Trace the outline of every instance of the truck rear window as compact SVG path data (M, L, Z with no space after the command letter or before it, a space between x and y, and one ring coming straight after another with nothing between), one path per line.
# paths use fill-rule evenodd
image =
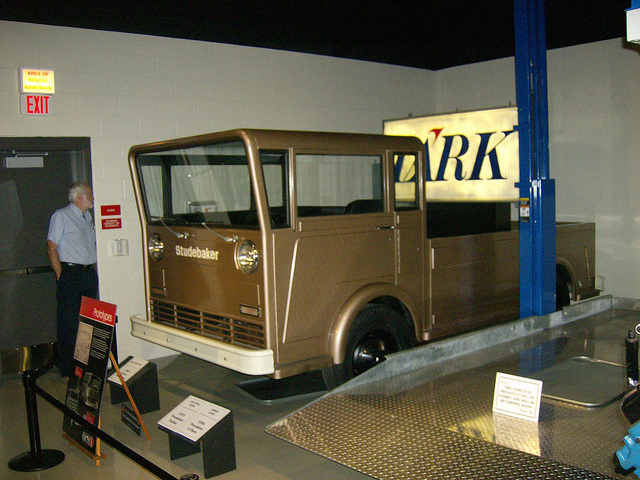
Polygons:
M377 155L358 155L298 154L296 158L296 175L298 216L303 217L384 212L383 192L382 157Z
M244 146L240 140L216 144L190 147L160 152L144 153L139 155L138 162L142 184L143 199L149 221L170 222L175 224L210 223L219 225L257 227L258 222L248 166L248 161Z

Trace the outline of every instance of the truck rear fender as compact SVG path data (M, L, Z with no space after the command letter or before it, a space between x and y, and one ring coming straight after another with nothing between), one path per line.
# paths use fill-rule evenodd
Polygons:
M413 330L416 342L420 337L417 326L418 313L410 297L401 289L394 285L385 283L376 283L367 285L358 290L345 302L335 320L329 338L329 352L334 364L341 364L344 360L347 340L351 326L359 312L368 304L381 304L392 308L400 313Z

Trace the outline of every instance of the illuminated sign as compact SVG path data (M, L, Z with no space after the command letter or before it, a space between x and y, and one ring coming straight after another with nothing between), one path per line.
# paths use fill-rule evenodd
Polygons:
M21 84L21 93L43 93L54 94L55 92L54 70L47 70L24 68L20 68Z
M21 96L21 115L48 115L50 111L51 97L47 95L40 95L26 94Z
M519 199L519 190L514 186L519 180L519 154L518 135L516 131L517 119L517 107L495 109L384 121L384 133L388 135L416 136L425 144L426 158L426 195L428 200L469 201L515 201ZM411 170L412 165L404 165L403 162L413 161L413 157L399 156L395 166L396 181L401 183L411 180L406 178L406 172Z

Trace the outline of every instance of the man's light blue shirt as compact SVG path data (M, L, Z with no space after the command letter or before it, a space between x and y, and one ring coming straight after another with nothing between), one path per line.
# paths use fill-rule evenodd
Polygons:
M90 212L88 211L83 215L81 210L71 202L69 205L56 211L51 217L47 239L57 244L57 250L61 262L65 262L88 265L89 264L95 264L97 260L96 241L95 233Z

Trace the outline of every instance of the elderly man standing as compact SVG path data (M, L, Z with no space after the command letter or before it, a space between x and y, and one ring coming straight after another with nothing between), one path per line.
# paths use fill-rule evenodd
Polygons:
M88 209L92 208L94 199L91 188L86 183L74 183L69 191L69 205L54 212L50 220L47 244L48 257L57 280L57 333L58 365L61 376L67 377L72 374L72 361L78 327L80 305L82 296L98 298L98 278L96 268L97 257L95 232L91 215Z

